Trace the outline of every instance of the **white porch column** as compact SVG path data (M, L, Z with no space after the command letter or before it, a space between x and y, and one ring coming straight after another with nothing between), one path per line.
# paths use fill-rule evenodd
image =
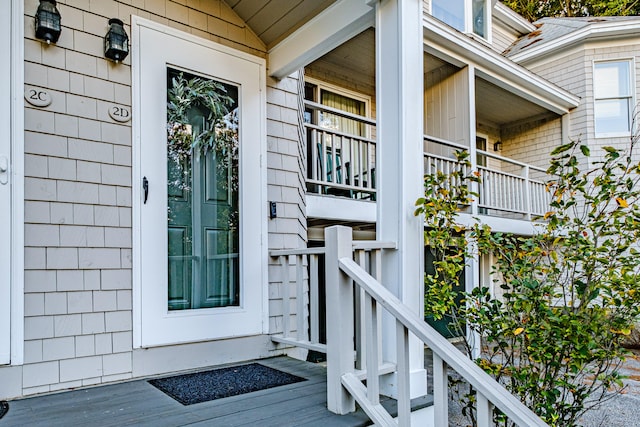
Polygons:
M469 65L462 71L466 74L467 84L468 121L468 130L469 150L471 165L473 170L477 170L478 166L478 160L476 140L476 117L475 94L476 90L475 85L475 66ZM472 255L466 259L465 276L465 292L471 292L479 283L479 259L477 252L476 245L472 245L471 249ZM466 333L468 342L471 344L472 357L475 358L479 356L480 348L480 335L472 332L468 329ZM471 206L471 213L474 217L479 214L478 197L474 197ZM469 188L475 193L479 193L479 186L477 182L472 182Z
M376 6L376 93L377 115L377 174L380 178L378 186L377 221L377 239L384 241L394 241L398 243L398 250L387 252L383 258L383 283L402 301L422 316L424 295L423 262L424 243L422 218L414 216L415 202L423 193L423 57L422 0L379 0ZM421 343L414 339L410 340L411 398L426 395L426 375L423 362L424 351ZM395 324L387 318L383 320L383 359L396 362L395 347ZM384 394L396 396L396 379L393 374L381 378L381 389Z

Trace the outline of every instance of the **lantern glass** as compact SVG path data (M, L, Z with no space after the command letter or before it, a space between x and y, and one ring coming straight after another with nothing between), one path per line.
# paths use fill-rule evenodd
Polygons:
M40 0L40 2L35 17L36 38L44 40L48 43L55 43L58 41L61 31L61 17L59 12L56 7L56 0Z
M109 19L109 28L108 32L105 36L104 41L105 57L113 60L117 62L124 60L128 54L129 50L129 40L123 26L123 22L116 18Z

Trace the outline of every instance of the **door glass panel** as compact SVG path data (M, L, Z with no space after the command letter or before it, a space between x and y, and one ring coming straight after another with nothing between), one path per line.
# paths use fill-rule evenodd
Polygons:
M238 87L215 80L168 68L167 73L167 194L168 206L168 310L179 310L234 306L239 306L239 273L238 146L239 142Z

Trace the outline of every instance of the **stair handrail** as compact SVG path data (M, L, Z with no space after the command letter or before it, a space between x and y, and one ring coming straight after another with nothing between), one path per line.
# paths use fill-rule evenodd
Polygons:
M408 342L410 332L431 349L434 356L434 414L436 426L448 425L447 416L448 382L447 365L457 372L477 391L477 426L484 427L492 425L493 405L520 427L546 427L546 423L494 379L456 348L353 260L351 254L351 230L346 227L334 226L326 229L327 305L335 305L333 316L328 316L327 322L328 394L327 401L330 410L337 413L345 413L355 410L354 398L376 425L391 426L411 426ZM379 305L396 320L398 404L398 421L394 420L379 402L378 371L370 372L373 366L380 366L376 357L378 341L376 321L370 321L366 326L374 330L368 332L367 354L373 357L372 363L367 363L367 388L355 377L352 352L353 340L353 283L366 293L368 320L376 319ZM329 277L332 268L334 273Z

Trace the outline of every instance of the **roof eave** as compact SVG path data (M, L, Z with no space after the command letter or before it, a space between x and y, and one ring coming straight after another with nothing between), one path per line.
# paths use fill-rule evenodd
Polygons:
M636 37L640 36L640 21L635 22L606 22L594 23L551 41L531 47L519 53L509 56L509 59L520 64L535 60L560 50L564 50L572 45L585 42L594 39L605 39L635 36Z
M495 5L493 12L493 17L518 33L524 35L536 30L536 27L531 23L511 9L500 2Z
M465 63L474 64L482 76L493 83L525 98L557 114L565 114L580 104L580 98L548 81L509 59L504 57L489 47L484 45L461 33L429 15L425 14L423 18L425 45L428 48L432 42L436 42L438 47L450 52L455 57L462 58Z

